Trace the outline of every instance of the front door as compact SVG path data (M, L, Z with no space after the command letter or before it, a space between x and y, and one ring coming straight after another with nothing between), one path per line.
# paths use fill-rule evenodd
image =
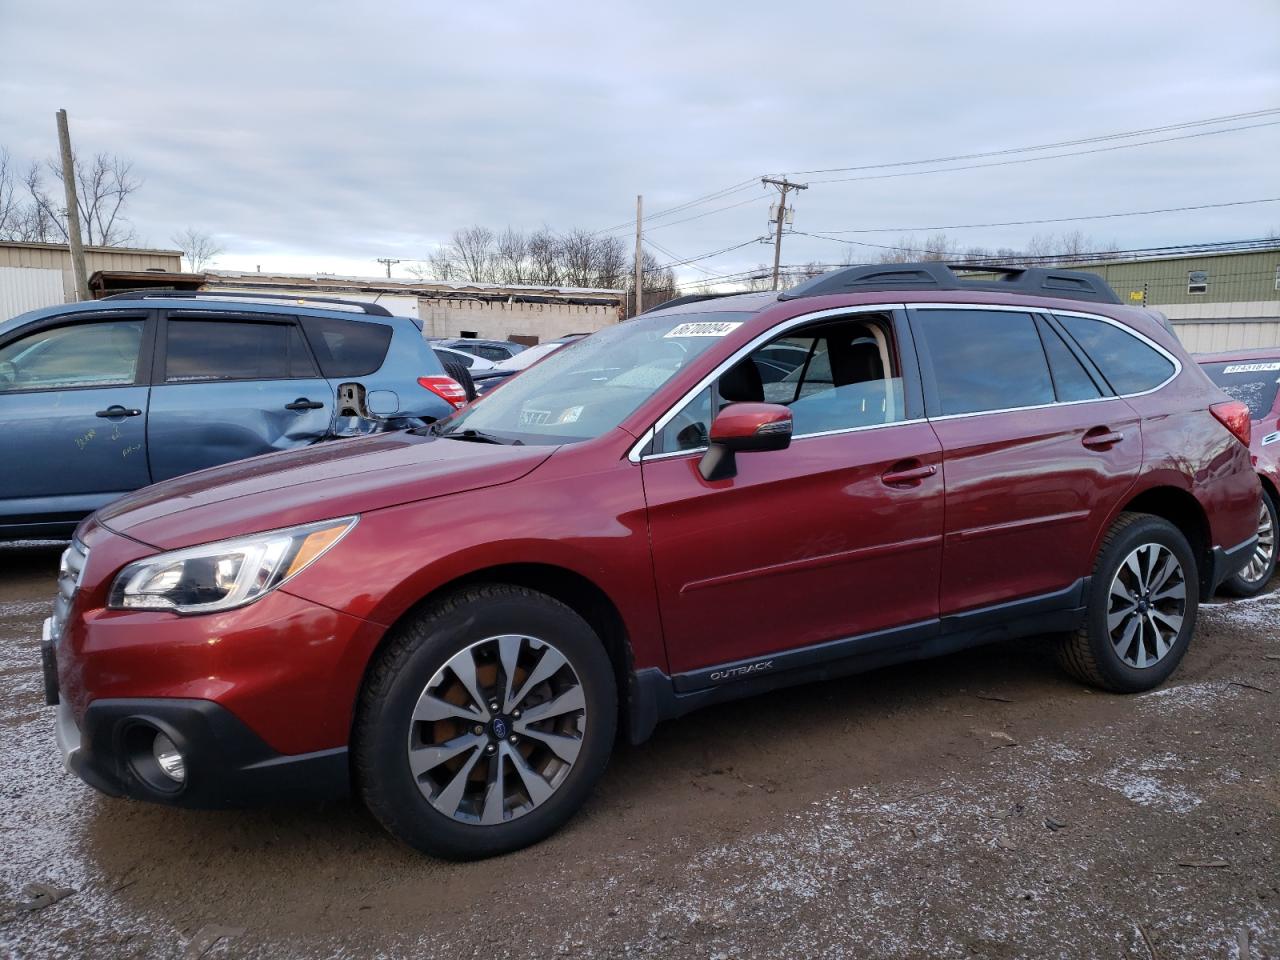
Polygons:
M70 523L123 494L150 483L145 443L145 425L149 388L147 384L152 326L146 313L115 313L100 315L76 314L73 322L41 327L0 344L0 428L3 432L4 465L0 472L0 525L28 524L36 534L41 523Z
M926 374L926 404L943 449L947 515L940 606L943 616L1019 599L1043 598L1048 604L1074 602L1053 596L1072 587L1093 567L1092 548L1110 508L1135 481L1143 459L1139 417L1126 401L1115 396L1085 356L1043 318L1024 311L919 307L911 312L911 322Z
M792 370L766 384L752 356L740 362L693 399L659 431L654 454L641 459L655 570L670 665L675 674L701 671L714 683L713 667L914 624L930 626L936 617L943 511L940 445L927 423L914 417L912 390L905 396L890 316L858 314L792 332L784 339L789 351L772 350L769 364L791 355ZM711 417L728 402L769 400L791 407L795 435L788 450L738 455L736 476L708 483L698 472Z
M156 481L231 461L314 443L329 435L334 411L334 389L320 375L300 329L292 318L255 314L243 316L175 311L168 316L163 326L147 431L151 469Z

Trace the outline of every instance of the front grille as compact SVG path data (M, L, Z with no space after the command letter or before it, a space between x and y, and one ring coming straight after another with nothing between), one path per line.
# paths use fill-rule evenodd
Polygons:
M56 641L61 636L66 619L70 612L75 595L80 585L88 555L87 549L78 540L74 540L61 556L51 633Z

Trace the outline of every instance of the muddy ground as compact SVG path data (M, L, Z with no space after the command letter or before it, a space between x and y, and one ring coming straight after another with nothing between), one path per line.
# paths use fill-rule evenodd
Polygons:
M0 547L0 954L21 957L659 957L663 958L1240 957L1280 957L1280 595L1205 609L1189 656L1164 689L1132 698L1094 693L1059 675L1036 642L990 648L714 708L662 726L649 744L620 750L589 806L565 831L533 849L485 863L453 864L426 859L395 844L354 803L236 812L187 812L102 797L62 771L40 689L37 636L54 588L58 546ZM33 881L76 891L43 910L13 912Z

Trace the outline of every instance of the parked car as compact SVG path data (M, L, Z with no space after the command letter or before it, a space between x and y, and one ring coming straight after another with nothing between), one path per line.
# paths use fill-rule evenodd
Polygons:
M585 334L575 334L537 344L506 360L495 363L489 370L472 373L478 395L483 395L511 377L526 369L567 344L585 338Z
M1271 580L1276 568L1277 505L1280 501L1280 406L1276 401L1280 381L1280 347L1256 347L1221 353L1196 355L1196 359L1212 381L1231 397L1247 404L1252 425L1250 451L1263 491L1258 523L1258 542L1248 564L1223 583L1224 590L1238 597L1251 597L1261 593Z
M511 341L470 338L446 338L440 341L440 345L465 352L495 363L514 357L526 349L526 345Z
M333 436L355 416L368 424L372 416L419 424L446 416L466 400L409 320L372 304L320 300L301 305L296 297L176 294L122 296L34 311L0 324L0 427L5 431L5 468L0 473L0 538L69 536L82 518L111 500L150 483L241 458L309 445Z
M1191 642L1199 601L1250 561L1256 545L1260 487L1249 457L1249 408L1223 394L1148 312L1122 305L1098 276L1066 271L1001 269L997 280L968 279L937 263L847 268L789 290L662 307L551 354L496 391L430 427L282 453L169 481L120 499L83 523L64 558L54 616L45 624L46 694L57 707L57 739L70 770L105 793L189 807L356 793L391 833L421 851L472 858L510 851L545 837L574 814L603 772L619 726L638 744L662 721L729 698L1012 638L1049 633L1064 667L1086 683L1118 693L1151 689L1171 675ZM805 354L799 376L769 402L757 359L781 344Z
M459 363L471 372L473 376L492 370L497 366L495 362L465 351L442 345L436 341L430 345L437 356L443 361L447 358Z

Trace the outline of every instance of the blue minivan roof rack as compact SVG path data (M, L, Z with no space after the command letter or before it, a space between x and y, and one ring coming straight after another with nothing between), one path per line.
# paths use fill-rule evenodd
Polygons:
M1006 292L1063 299L1118 304L1123 302L1101 276L1089 272L1040 267L1018 267L981 264L950 264L939 262L857 265L820 275L781 294L780 299L787 300L832 294L881 291L917 290ZM971 278L960 274L988 275L978 278Z
M315 297L304 294L278 294L247 291L231 291L211 290L195 291L166 288L152 288L145 290L118 293L102 298L103 300L174 299L202 298L232 300L240 299L244 300L287 301L302 304L336 304L361 309L366 315L388 317L394 316L387 308L376 303L338 298Z

